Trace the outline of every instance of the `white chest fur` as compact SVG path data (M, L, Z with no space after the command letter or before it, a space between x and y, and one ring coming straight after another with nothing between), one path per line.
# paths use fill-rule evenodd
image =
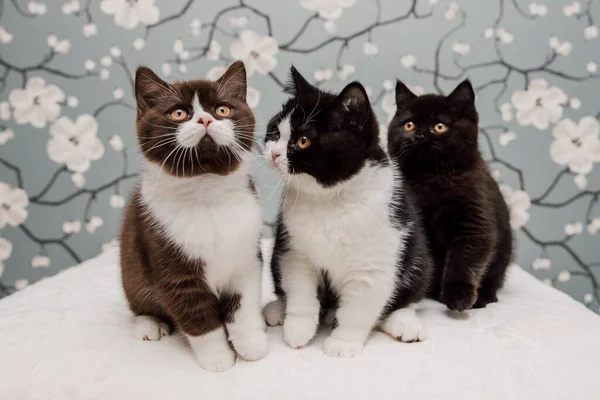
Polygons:
M339 188L312 190L308 194L305 190L297 191L293 186L289 191L283 206L284 221L289 232L291 249L305 257L317 268L326 270L335 286L343 284L353 272L370 270L383 272L387 274L394 273L397 258L402 250L402 237L407 231L396 229L390 221L390 206L394 184L392 168L367 166L356 176Z
M237 271L255 267L258 242L262 223L260 207L256 198L248 189L247 169L243 168L227 176L206 175L190 178L176 178L165 173L157 166L147 162L142 181L142 198L165 235L190 259L201 259L205 264L205 277L210 286L216 291L225 286Z

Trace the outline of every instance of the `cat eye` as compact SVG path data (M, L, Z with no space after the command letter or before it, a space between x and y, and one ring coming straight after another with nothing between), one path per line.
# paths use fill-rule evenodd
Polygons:
M433 129L434 129L435 133L441 134L446 132L448 130L448 126L445 124L440 122L435 125Z
M307 137L303 136L304 137L300 137L297 142L297 146L301 149L305 149L310 146L311 142Z
M231 113L231 108L228 106L223 104L219 104L215 109L215 112L216 116L221 117L228 117Z
M172 110L168 115L172 120L177 121L182 121L187 119L189 115L189 114L185 109L179 108Z
M411 121L409 121L405 123L403 127L404 131L409 132L413 131L415 128L415 124Z
M274 140L278 140L280 137L280 133L278 132L274 132L272 135L272 136Z

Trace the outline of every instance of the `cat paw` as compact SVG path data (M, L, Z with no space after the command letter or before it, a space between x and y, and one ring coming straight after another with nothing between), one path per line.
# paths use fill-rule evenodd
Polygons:
M454 284L444 286L442 290L441 297L442 302L451 310L460 311L471 309L477 300L477 290L473 285L464 283Z
M262 330L243 337L233 343L233 347L240 356L246 360L253 361L264 358L268 352L268 343L267 336Z
M498 300L496 296L497 295L479 294L477 300L473 306L474 309L483 308L487 306L488 304L497 302Z
M386 333L399 341L409 343L425 340L427 336L426 331L423 325L413 309L404 308L395 311L387 317L381 326L381 329Z
M349 358L354 357L362 353L364 345L362 342L353 342L339 339L331 337L328 337L324 343L324 350L326 354L332 357L345 358Z
M196 355L196 361L199 366L204 369L211 372L221 372L231 368L235 363L235 354L230 350L228 351L222 351L218 352L199 355Z
M135 326L134 330L135 338L139 340L148 341L153 341L160 340L162 337L167 336L171 333L168 325L162 322L158 319L152 316L141 315L135 317Z
M268 326L273 326L282 325L284 320L284 305L282 299L276 299L265 306L263 310L263 315L266 322Z
M288 316L285 320L283 325L284 337L285 342L292 348L299 348L306 345L315 335L317 327L317 323L309 318L302 317Z

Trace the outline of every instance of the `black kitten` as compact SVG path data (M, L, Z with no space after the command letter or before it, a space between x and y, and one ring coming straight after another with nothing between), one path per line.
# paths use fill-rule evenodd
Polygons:
M335 327L324 345L326 354L338 357L349 357L359 354L372 329L377 326L398 340L409 342L425 339L425 331L410 304L419 301L426 295L433 266L426 243L426 238L412 199L379 143L379 126L363 86L357 82L349 83L338 96L322 91L309 83L292 67L290 91L293 96L268 125L265 157L272 162L287 184L278 222L271 266L278 300L266 305L265 316L268 324L273 325L284 322L284 340L294 348L306 345L315 334L319 318L332 308L335 312Z
M425 219L426 228L436 265L436 272L431 294L452 309L460 311L472 308L484 307L489 303L497 301L496 293L503 283L506 269L512 258L512 237L507 206L478 149L478 116L475 106L475 94L469 81L464 81L447 97L429 94L418 97L398 80L396 88L397 112L389 127L388 136L389 153L399 164L408 184L416 194Z

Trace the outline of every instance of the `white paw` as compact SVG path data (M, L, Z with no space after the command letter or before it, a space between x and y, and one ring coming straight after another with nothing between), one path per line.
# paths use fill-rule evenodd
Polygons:
M233 347L240 356L246 360L251 361L259 360L266 356L268 349L268 343L267 336L262 330L242 337L233 343Z
M162 322L158 319L152 316L141 315L135 317L135 335L136 339L140 340L149 341L153 341L160 340L164 336L170 335L170 329L167 324Z
M211 372L221 372L231 368L235 363L235 354L231 351L221 351L219 352L211 353L199 355L196 355L196 360L199 366L204 369Z
M422 341L426 339L426 330L413 309L406 308L397 310L388 316L381 326L383 331L400 341L410 343L418 341Z
M272 326L282 325L284 320L284 305L281 299L276 299L265 306L263 310L263 314L267 325Z
M317 322L312 320L309 318L290 316L288 316L285 320L283 325L284 337L285 342L292 348L298 348L306 345L315 335L317 327Z
M348 358L356 356L362 353L364 345L360 342L352 342L339 339L331 337L328 337L324 343L324 350L326 354L332 357Z

